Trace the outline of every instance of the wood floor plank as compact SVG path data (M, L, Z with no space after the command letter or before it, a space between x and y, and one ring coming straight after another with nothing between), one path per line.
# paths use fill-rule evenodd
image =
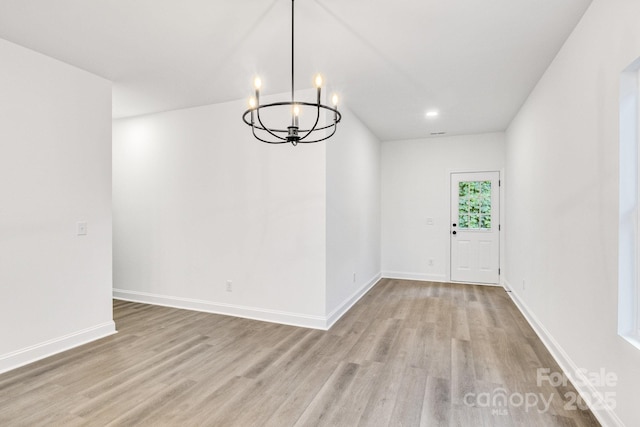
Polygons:
M497 333L494 328L486 327L476 323L469 325L471 338L470 343L474 361L474 369L477 380L489 382L496 384L504 383L502 358L498 354L496 348L492 343L492 337Z
M390 420L389 425L397 427L406 426L419 426L420 420L426 384L427 376L423 369L410 366L406 366L405 370Z
M356 426L364 413L369 398L374 388L373 386L376 382L385 366L385 364L377 362L366 362L360 366L353 380L345 393L350 398L338 400L332 410L332 414L328 420L327 425L332 426Z
M413 331L405 328L399 335L396 344L393 348L389 362L384 364L384 369L373 385L374 389L369 398L369 400L358 425L367 426L386 425L390 422L402 384L401 382L405 373L406 368L412 365L409 363L410 357L409 347L414 344L415 334Z
M537 384L537 368L562 372L503 288L467 285L383 279L327 332L212 314L114 300L114 319L120 333L0 375L0 423L3 427L64 425L223 426L408 426L598 426L590 410L568 410L563 396L576 390L570 385ZM517 400L529 392L550 399L548 406L524 407ZM511 398L505 406L499 404L501 398Z
M158 392L152 395L146 397L144 401L107 424L107 426L138 425L144 423L147 419L152 418L160 407L166 410L166 406L180 396L188 392L193 386L195 382L191 380L182 380L172 384L167 384Z
M272 414L266 413L264 427L277 427L285 425L292 425L297 421L331 376L337 367L337 363L328 363L325 357L336 351L340 343L340 338L329 334L322 334L319 339L319 345L316 351L311 353L298 377L296 377L295 381L289 382L290 387L285 400L276 408Z
M332 412L339 401L346 396L350 385L354 380L359 369L360 365L353 363L343 363L339 364L332 374L294 425L308 427L314 426L327 425Z
M421 411L420 422L420 427L437 426L449 426L451 421L451 410L452 412L450 380L431 376L428 376L426 381L425 388L424 398Z
M470 392L472 394L477 392L476 387L476 378L474 366L474 360L470 342L469 341L459 340L454 338L451 341L452 372L451 370L451 402L455 405L463 405L465 398Z

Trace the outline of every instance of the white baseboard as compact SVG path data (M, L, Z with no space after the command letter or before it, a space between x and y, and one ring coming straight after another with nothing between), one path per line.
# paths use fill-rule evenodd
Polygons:
M116 333L115 324L112 320L95 326L44 342L0 356L0 374L34 362L59 353Z
M514 288L504 279L503 285L518 308L568 378L573 378L577 377L580 381L573 383L576 390L583 398L585 402L601 402L598 408L590 408L602 426L609 427L623 427L624 425L611 407L605 404L606 401L602 395L591 383L588 378L585 377L583 372L573 361L534 314L512 289Z
M113 298L115 299L170 307L231 316L302 327L323 330L328 330L336 322L380 280L381 274L379 273L361 287L334 310L326 316L317 316L252 307L170 296L118 289L113 288Z
M309 315L254 307L244 306L193 299L125 290L113 288L113 295L114 299L157 305L203 312L218 314L289 325L323 330L327 329L326 317Z
M445 274L432 274L418 273L406 272L386 271L382 271L382 277L391 279L412 280L421 281L442 282L446 282L447 278Z
M330 313L327 316L326 322L327 330L333 326L342 316L370 290L374 285L378 283L383 274L379 273L367 282L359 289L355 292L340 305Z

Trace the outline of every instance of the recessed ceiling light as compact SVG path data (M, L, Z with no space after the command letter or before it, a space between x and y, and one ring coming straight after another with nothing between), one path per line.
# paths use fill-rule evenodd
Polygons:
M435 110L431 110L433 111L428 111L426 114L427 117L437 117L439 114L439 112Z

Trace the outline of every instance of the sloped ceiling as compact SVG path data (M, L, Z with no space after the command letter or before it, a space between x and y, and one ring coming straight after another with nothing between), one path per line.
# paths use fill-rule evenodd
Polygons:
M590 4L590 0L399 0L382 2L361 0L296 0L296 88L311 88L313 75L321 71L331 90L338 92L343 102L383 140L429 137L435 132L445 132L450 135L488 132L504 130ZM0 37L114 81L113 116L118 118L245 98L251 94L253 77L258 74L263 78L263 94L288 92L290 83L290 0L100 0L0 0ZM435 108L441 114L428 120L424 112Z

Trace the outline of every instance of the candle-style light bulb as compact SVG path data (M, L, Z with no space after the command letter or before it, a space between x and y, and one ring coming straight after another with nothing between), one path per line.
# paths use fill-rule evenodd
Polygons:
M314 79L314 83L317 89L317 104L320 105L321 103L321 89L323 81L321 74L317 74Z
M300 109L299 105L294 105L293 108L293 126L298 127L299 125L299 119Z
M260 77L256 76L254 80L255 96L255 104L257 105L259 104L260 94L260 90L262 83ZM252 108L256 108L254 107L252 106Z
M257 103L257 101L255 97L250 97L249 102L249 104L251 112L251 124L253 127L254 123L254 113Z
M334 93L332 96L332 103L336 111L334 111L334 121L336 125L338 121L338 112L337 114L338 103L339 99L337 94Z

